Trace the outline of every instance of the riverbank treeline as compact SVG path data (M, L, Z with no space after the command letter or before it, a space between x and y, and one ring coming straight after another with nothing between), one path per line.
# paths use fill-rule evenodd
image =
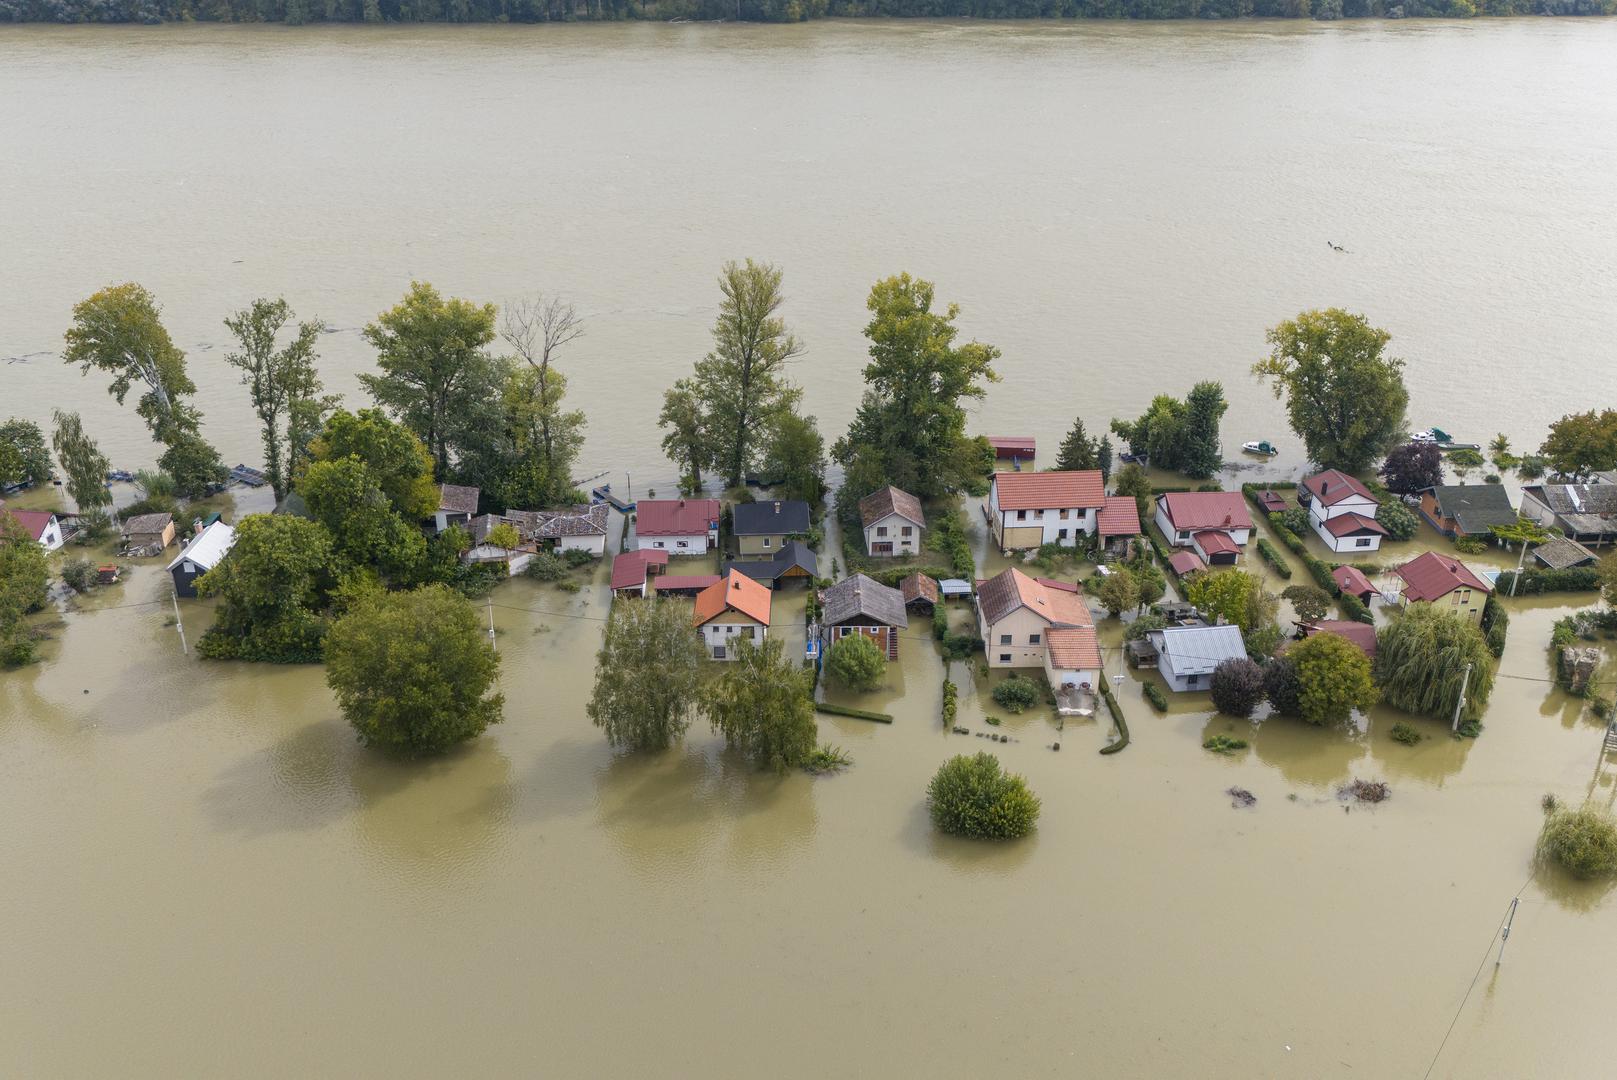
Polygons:
M75 23L149 23L201 21L300 25L319 22L364 23L443 23L671 20L793 22L825 17L1032 19L1093 19L1370 18L1617 14L1617 0L861 0L535 0L0 0L0 21Z

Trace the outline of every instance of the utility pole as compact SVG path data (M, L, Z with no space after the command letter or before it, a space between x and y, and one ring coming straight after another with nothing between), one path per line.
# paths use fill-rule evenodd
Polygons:
M177 629L182 645L182 654L188 654L188 648L183 627L183 623L177 601L177 591L171 588L171 599L173 606Z
M1521 550L1517 569L1512 581L1510 595L1513 599L1516 595L1524 565L1528 544L1524 538L1521 542Z
M632 505L635 501L632 492L632 476L630 472L626 470L626 491L627 497L626 502Z
M492 593L488 598L489 630L489 635L491 651L497 652L497 647L495 635L495 628L492 601Z
M1451 731L1457 732L1460 725L1460 716L1466 701L1466 691L1468 687L1469 678L1472 668L1472 664L1468 663L1462 680L1462 684L1455 708L1451 727Z
M1502 962L1503 953L1509 937L1514 918L1519 902L1519 897L1513 897L1506 923L1502 931L1500 950L1496 962L1496 969Z

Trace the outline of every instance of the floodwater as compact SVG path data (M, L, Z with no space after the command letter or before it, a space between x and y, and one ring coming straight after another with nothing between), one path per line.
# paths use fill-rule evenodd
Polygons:
M858 701L894 713L893 725L822 716L820 733L856 759L839 777L756 775L698 725L680 748L654 758L613 755L582 714L606 596L604 568L577 594L518 580L494 594L507 722L440 762L394 764L356 747L316 669L202 663L182 652L155 559L116 587L60 607L40 664L0 675L3 1070L10 1075L379 1074L715 1075L1412 1076L1595 1076L1606 1075L1616 908L1606 891L1531 871L1540 797L1617 799L1594 719L1551 687L1544 645L1567 597L1513 601L1509 643L1481 739L1391 742L1387 709L1343 730L1229 723L1195 695L1153 714L1132 678L1119 688L1133 742L1103 758L1109 724L1005 716L995 750L1045 801L1036 836L994 848L936 836L921 795L939 761L987 740L944 733L937 717L944 664L917 624L886 687ZM653 420L660 391L704 350L719 261L749 253L784 265L809 405L834 435L856 402L864 292L876 276L910 268L965 305L966 332L1003 346L1005 378L980 409L980 429L1057 439L1075 411L1097 426L1210 375L1230 388L1226 443L1267 436L1287 451L1269 471L1295 476L1302 462L1277 406L1244 375L1270 323L1327 302L1367 311L1411 362L1412 420L1479 441L1501 428L1525 445L1562 411L1610 403L1617 117L1612 21L1510 20L1455 24L1097 26L843 23L801 27L0 29L0 357L0 415L80 408L122 468L151 460L138 420L52 357L74 301L113 279L137 278L158 292L226 458L257 460L245 398L222 362L224 314L267 292L339 328L324 340L328 384L352 399L367 356L356 330L420 276L455 294L498 301L537 288L566 291L590 314L589 333L564 360L591 425L582 466L666 484ZM971 664L954 663L963 723L981 733L994 709ZM1335 790L1352 778L1386 779L1394 797L1376 808L1346 807ZM1514 895L1522 899L1503 965L1484 954ZM1227 759L1199 747L1224 730L1253 744ZM210 616L193 602L181 614L193 642ZM1232 784L1257 794L1255 808L1230 807Z

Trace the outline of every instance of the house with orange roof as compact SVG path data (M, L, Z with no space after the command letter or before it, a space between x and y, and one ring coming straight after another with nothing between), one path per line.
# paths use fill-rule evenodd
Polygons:
M1100 513L1107 504L1102 475L1098 469L1042 472L995 472L983 510L996 545L1004 552L1035 549L1050 543L1076 547L1079 535L1093 535L1098 531Z
M710 658L716 660L735 660L738 642L744 639L761 645L770 624L772 594L769 588L736 570L732 571L696 595L694 606L693 625L702 639Z
M1051 630L1094 626L1094 621L1081 592L1070 584L1036 579L1013 567L977 585L977 608L979 632L984 641L987 660L991 668L1051 667L1050 636ZM1082 643L1069 637L1062 640L1062 648L1083 649ZM1078 654L1063 651L1062 658Z

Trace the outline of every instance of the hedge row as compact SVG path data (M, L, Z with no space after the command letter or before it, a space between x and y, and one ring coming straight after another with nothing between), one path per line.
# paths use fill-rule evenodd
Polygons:
M1119 739L1102 748L1099 753L1107 755L1119 752L1129 744L1130 734L1123 712L1110 687L1102 677L1100 692L1119 733Z
M1288 580L1293 576L1293 572L1289 565L1268 540L1260 537L1255 544L1262 558L1269 563L1281 577Z
M1332 577L1333 566L1312 555L1303 540L1285 526L1281 521L1279 513L1268 514L1269 525L1289 550L1299 556L1317 585L1339 601L1344 613L1349 619L1373 625L1373 617L1366 605L1356 597L1342 592ZM1358 564L1367 573L1377 572L1379 568L1369 564ZM1259 540L1261 553L1263 541Z
M824 702L815 702L815 711L826 714L842 716L889 724L893 723L893 717L889 714L846 707Z
M1162 690L1153 682L1147 681L1142 684L1142 693L1158 712L1168 712L1168 702Z
M1594 567L1578 567L1566 569L1526 569L1521 572L1519 585L1515 589L1515 595L1529 595L1554 592L1596 591L1600 589L1599 570ZM1518 576L1516 571L1505 571L1499 575L1495 590L1507 596L1512 594L1512 584Z
M1502 657L1505 647L1509 618L1503 604L1490 592L1485 601L1481 619L1481 628L1485 635L1487 645L1496 659Z
M949 578L953 576L949 568L940 566L916 566L911 565L883 569L859 571L869 578L889 587L896 587L902 579L916 573L920 573L938 580ZM856 572L850 566L849 573Z

